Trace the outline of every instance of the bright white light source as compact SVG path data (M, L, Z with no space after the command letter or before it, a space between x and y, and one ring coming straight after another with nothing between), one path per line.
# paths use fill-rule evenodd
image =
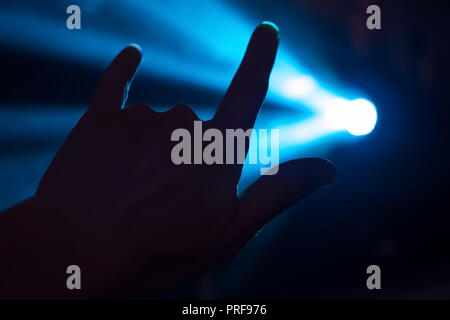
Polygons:
M356 136L368 134L372 131L377 121L377 113L375 107L370 101L363 99L358 99L350 101L340 98L332 100L326 107L324 116L326 124L329 128L337 130L346 130L351 134Z
M307 96L312 93L316 86L316 82L312 77L308 76L302 76L293 78L286 80L283 84L282 90L284 95L290 98L302 98Z
M350 102L348 106L348 119L347 123L346 130L353 135L364 135L370 133L373 129L377 121L377 113L374 105L370 101L363 99L357 99Z

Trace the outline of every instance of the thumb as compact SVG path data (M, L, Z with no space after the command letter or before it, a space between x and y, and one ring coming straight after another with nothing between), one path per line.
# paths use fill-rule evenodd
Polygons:
M323 186L332 183L336 178L336 168L332 163L326 160L317 158L306 158L289 161L280 165L277 175L266 175L261 177L253 184L245 190L239 199L239 206L236 224L234 229L237 233L235 235L252 237L258 230L276 216L309 194L317 190Z
M129 86L133 79L142 58L141 50L139 46L132 44L124 48L115 58L111 63L103 75L94 92L90 106L90 109L108 108L109 109L120 109L125 102L128 92Z

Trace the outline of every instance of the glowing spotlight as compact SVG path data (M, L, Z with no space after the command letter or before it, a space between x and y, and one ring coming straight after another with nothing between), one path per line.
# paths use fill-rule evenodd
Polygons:
M373 129L377 121L377 114L375 106L369 101L364 99L357 99L350 102L348 106L348 119L347 123L346 130L353 135L364 135L370 133Z
M282 91L285 96L291 98L303 98L307 96L312 93L316 86L315 80L310 76L302 76L286 80L283 84Z
M349 101L342 98L338 98L333 100L326 106L324 115L327 126L332 129L339 130L346 130L351 134L356 136L368 134L373 130L377 121L377 114L375 106L370 101L363 99L358 99Z

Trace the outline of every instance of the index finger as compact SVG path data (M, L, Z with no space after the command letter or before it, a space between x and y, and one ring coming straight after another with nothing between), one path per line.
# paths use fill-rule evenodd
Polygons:
M261 106L267 92L269 78L273 65L278 47L279 39L278 28L272 23L268 22L264 22L255 29L250 40L244 57L213 119L220 128L241 128L245 130L253 127L258 112Z
M108 108L111 109L120 109L125 102L129 87L140 64L142 59L142 55L140 47L134 43L124 48L115 58L104 73L95 90L90 105L90 109Z

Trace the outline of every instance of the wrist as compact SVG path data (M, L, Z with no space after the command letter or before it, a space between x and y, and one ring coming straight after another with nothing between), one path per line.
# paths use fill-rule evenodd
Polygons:
M0 269L0 296L8 299L13 298L56 298L62 296L65 289L66 269L69 258L64 246L68 232L63 226L71 225L66 223L61 223L64 217L58 209L37 197L32 197L13 207L0 215L0 254L2 262Z

